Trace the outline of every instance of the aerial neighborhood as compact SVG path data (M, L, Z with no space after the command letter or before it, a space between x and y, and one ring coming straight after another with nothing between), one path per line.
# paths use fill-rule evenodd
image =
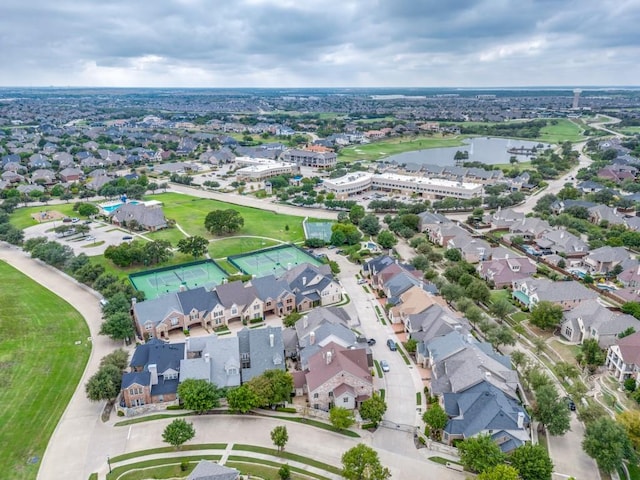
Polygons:
M72 88L48 95L0 90L0 266L6 284L4 305L24 314L25 341L11 327L0 327L10 349L0 357L0 373L7 368L8 410L21 412L19 399L34 398L41 407L29 428L7 423L11 442L30 447L6 460L27 468L30 478L127 478L141 468L151 478L230 479L245 478L358 478L353 457L381 475L365 478L499 478L529 480L560 478L636 478L640 400L640 144L637 94L552 90L537 98L515 92L427 91L424 96L362 92L332 95L320 90L307 98L284 91L241 93L126 91L85 96ZM17 374L27 378L44 371L42 382L16 382ZM48 351L43 360L35 346L44 342Z

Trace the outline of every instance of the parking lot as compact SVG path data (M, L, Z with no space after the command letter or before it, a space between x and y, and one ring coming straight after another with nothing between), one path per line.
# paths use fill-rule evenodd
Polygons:
M101 221L96 221L86 224L89 230L86 234L75 233L67 236L60 236L53 230L58 227L64 224L60 221L55 222L48 222L29 227L24 230L25 240L32 238L44 236L50 241L54 241L70 247L76 255L82 253L91 256L103 254L107 247L111 245L117 245L125 241L129 241L138 235L129 232L129 231ZM63 223L73 227L77 225L85 225L85 222L81 221L74 223Z

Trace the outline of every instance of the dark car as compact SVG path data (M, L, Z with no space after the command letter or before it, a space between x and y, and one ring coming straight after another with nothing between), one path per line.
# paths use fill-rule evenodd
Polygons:
M122 239L123 240L128 241L126 240L131 240L134 238L131 236L123 236Z
M575 411L576 410L576 406L573 400L569 397L565 397L565 401L567 405L567 406L571 411Z
M388 339L387 341L387 345L390 350L392 351L396 351L397 349L397 347L395 341L391 339Z
M371 338L367 340L368 345L371 346L375 345L376 344L376 340L373 338Z

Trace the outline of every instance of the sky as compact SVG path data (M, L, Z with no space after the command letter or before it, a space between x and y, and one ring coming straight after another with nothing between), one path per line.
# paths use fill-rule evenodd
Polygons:
M1 0L0 5L0 86L204 87L466 87L555 86L632 86L640 84L640 0L221 0Z

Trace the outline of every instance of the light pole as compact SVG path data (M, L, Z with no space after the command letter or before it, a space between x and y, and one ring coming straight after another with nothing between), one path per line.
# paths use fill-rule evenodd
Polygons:
M110 458L107 454L107 461L109 469L109 472L111 475L112 471L110 462Z

